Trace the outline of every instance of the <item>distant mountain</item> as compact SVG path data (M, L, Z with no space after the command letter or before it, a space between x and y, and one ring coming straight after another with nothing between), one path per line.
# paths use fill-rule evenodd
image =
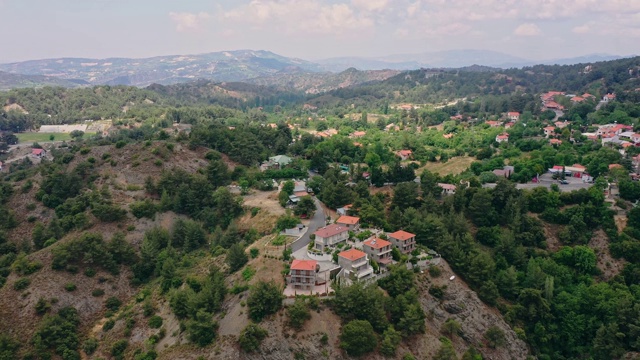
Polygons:
M303 91L309 94L315 94L342 88L363 84L368 82L385 80L402 72L398 70L371 70L361 71L354 68L350 68L340 73L311 73L307 72L289 73L280 73L267 77L261 77L247 80L248 83L266 86L274 86L283 89L290 90Z
M327 59L316 61L327 70L332 71L341 71L350 67L354 67L360 70L371 70L384 68L400 70L409 70L421 68L459 68L474 65L478 65L501 68L513 64L529 64L528 60L502 53L493 51L481 50L449 50L451 51L428 52L416 54L402 54L371 58L348 57Z
M28 75L44 75L66 80L73 79L80 79L92 84L146 86L153 83L162 84L169 84L201 79L210 79L218 81L240 81L252 78L268 76L289 71L297 71L314 72L323 70L318 65L304 60L281 56L268 51L236 50L195 55L163 56L141 59L115 58L101 59L65 58L27 61L0 65L0 71Z
M462 68L477 65L495 68L520 68L526 66L541 65L567 65L605 61L620 59L625 57L616 55L604 54L593 54L570 58L553 59L542 61L534 61L494 51L482 50L451 50L445 51L420 53L416 54L400 54L373 58L355 57L343 57L326 59L315 61L328 71L342 71L348 68L353 67L362 70L389 69L402 70L414 70L420 68Z
M70 88L82 86L88 84L87 82L76 79L62 79L55 77L39 75L30 75L16 74L0 71L0 91L8 90L13 88L28 87L57 86L67 87Z

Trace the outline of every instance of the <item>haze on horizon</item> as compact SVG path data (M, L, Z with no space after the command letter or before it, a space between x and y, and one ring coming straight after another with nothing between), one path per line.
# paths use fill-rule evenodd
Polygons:
M493 50L532 60L573 57L596 53L619 55L640 54L640 1L620 0L382 0L195 0L183 1L161 0L0 0L0 12L4 15L0 27L0 33L4 35L0 63L62 57L106 58L111 57L147 57L176 54L189 54L241 49L269 50L279 54L311 60L334 57L359 56L367 57L459 49Z

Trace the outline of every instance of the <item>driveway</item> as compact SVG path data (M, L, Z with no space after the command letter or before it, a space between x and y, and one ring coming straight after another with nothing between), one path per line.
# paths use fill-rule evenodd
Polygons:
M316 210L313 217L310 220L308 227L308 229L305 234L293 243L291 244L291 248L294 253L299 250L307 247L311 240L309 236L319 228L325 226L326 222L326 216L322 208L320 201L314 197L314 201L316 206Z

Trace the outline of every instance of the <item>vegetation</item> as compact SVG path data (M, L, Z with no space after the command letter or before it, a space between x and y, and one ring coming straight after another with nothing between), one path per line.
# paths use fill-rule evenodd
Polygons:
M249 296L247 300L247 304L249 308L249 316L253 321L260 322L265 317L275 313L282 308L282 302L284 298L281 288L272 282L268 282L260 281L251 288Z
M255 324L249 324L242 331L238 340L241 349L244 351L249 353L258 351L261 343L267 336L268 332L259 326Z

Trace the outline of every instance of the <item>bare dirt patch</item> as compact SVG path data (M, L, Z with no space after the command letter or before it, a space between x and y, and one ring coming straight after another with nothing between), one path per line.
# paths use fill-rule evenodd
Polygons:
M589 247L593 249L597 257L597 267L602 272L601 276L603 280L607 281L620 273L623 269L626 261L622 259L616 259L611 256L609 249L609 238L603 230L600 229L595 231L588 245Z
M456 175L461 173L468 169L471 164L476 159L466 156L461 157L456 157L452 158L445 163L439 162L432 163L432 162L427 163L426 165L416 170L416 175L420 176L425 169L427 169L432 172L438 173L442 176L452 174Z

